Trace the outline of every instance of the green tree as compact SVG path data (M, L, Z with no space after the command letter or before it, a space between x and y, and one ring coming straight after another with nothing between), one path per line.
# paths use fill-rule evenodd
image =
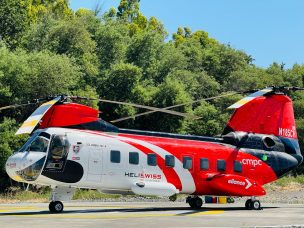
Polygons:
M217 109L212 105L206 102L202 102L200 106L199 106L194 110L194 114L202 118L198 120L191 120L186 122L184 130L185 131L190 134L200 135L213 136L214 136L221 133L223 129L223 126L225 126L225 119Z
M98 73L98 59L96 53L96 44L86 26L82 18L78 18L71 20L57 21L49 17L44 19L43 21L33 26L24 39L23 44L30 51L37 51L48 50L60 55L66 55L75 59L86 79L86 83L93 84L96 82L96 77Z
M203 65L203 52L200 44L199 41L192 39L187 39L178 46L178 48L184 55L186 57L187 65L186 69L193 72L200 72L204 70Z
M10 155L15 151L20 148L20 147L24 141L25 137L18 136L14 135L18 128L18 124L16 124L15 120L4 118L4 120L0 122L0 191L3 192L6 187L7 187L9 183L9 179L5 171L5 163Z
M218 82L213 78L207 75L205 72L195 73L189 71L183 70L176 70L178 71L173 71L169 73L168 78L171 78L177 80L184 85L186 90L191 96L194 100L214 96L219 93L218 92L220 88L220 86Z
M7 97L8 101L12 103L26 101L50 95L61 94L66 94L77 85L82 76L82 75L78 66L66 56L62 56L47 52L38 52L28 53L22 50L18 50L13 53L4 47L0 49L0 71L3 75L0 79L0 83L4 85L10 91L7 91L10 96L11 93L11 98Z
M166 107L187 102L191 101L191 97L185 90L184 85L177 80L171 78L167 78L162 84L158 86L157 90L154 91L154 94L149 104L155 107ZM185 121L184 117L170 115L170 114L156 112L147 116L140 117L136 122L139 123L140 128L150 130L156 131L171 132L179 132L182 128ZM183 112L191 112L191 106L187 105L175 109L176 111Z
M27 9L28 5L26 1L20 0L2 0L0 6L0 40L3 40L13 48L17 46L24 32L29 26L29 22Z
M132 22L134 18L136 18L140 13L139 8L139 4L140 0L121 0L119 5L118 8L117 16L123 19L125 19L129 21L130 22Z
M102 70L109 69L111 64L115 64L119 62L124 61L127 48L130 41L129 32L128 27L123 23L115 21L110 21L105 24L100 26L97 31L95 36L95 40L97 45L97 56L99 60L100 66Z
M136 96L137 89L136 89L139 85L139 81L142 76L140 68L131 64L118 63L111 65L110 69L106 74L105 78L101 78L99 82L97 91L100 96L107 99L119 101L132 101ZM100 108L104 114L102 117L108 120L112 120L120 117L125 116L131 115L135 113L135 109L129 106L121 106L105 103L101 103Z
M146 80L147 76L147 70L155 64L157 60L157 56L163 44L163 37L160 35L156 33L151 31L146 31L148 32L138 34L133 37L131 43L128 47L126 55L127 57L127 61L143 69L143 75Z
M53 18L58 19L65 19L70 18L74 15L72 11L69 7L69 1L67 0L31 0L29 1L28 2L28 16L31 22L33 23L37 22L41 19L47 15L51 15Z
M181 71L186 69L187 65L186 58L180 50L174 47L172 43L164 43L166 44L161 44L156 51L155 59L151 59L147 69L146 72L147 77L145 78L148 80L154 85L158 85L162 83L170 72L181 70Z

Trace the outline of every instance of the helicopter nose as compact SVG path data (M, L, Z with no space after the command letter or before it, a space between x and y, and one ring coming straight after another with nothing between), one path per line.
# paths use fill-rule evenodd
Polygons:
M23 180L22 179L17 173L17 172L19 169L20 164L19 157L15 155L11 155L6 162L5 168L7 173L10 178L14 180L19 182Z

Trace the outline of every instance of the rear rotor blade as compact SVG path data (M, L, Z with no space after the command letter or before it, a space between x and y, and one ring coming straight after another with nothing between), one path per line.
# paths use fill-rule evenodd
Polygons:
M227 108L229 109L237 109L241 107L245 104L251 101L257 97L262 96L273 91L274 89L273 87L270 87L263 89L256 92L252 93L249 95L243 98L232 105Z

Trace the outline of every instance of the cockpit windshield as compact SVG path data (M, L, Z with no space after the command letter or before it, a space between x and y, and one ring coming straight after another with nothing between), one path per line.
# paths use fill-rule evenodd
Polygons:
M50 135L44 132L39 133L39 132L35 133L34 133L28 140L20 149L18 152L23 152L27 151L36 152L47 152L47 148L48 149Z
M46 138L39 136L30 144L30 145L28 149L28 151L33 152L47 152L48 144L49 144L49 140L46 139Z

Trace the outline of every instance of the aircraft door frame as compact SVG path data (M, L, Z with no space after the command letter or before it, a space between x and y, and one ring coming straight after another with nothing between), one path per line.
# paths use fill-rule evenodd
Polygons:
M100 148L88 148L88 168L87 181L93 182L97 182L101 183L102 179L103 172L104 170L104 166L103 162L104 158L103 157L104 151L103 149L99 147Z
M62 134L53 134L50 140L50 146L49 144L46 162L44 170L51 170L49 171L56 170L57 172L61 172L64 170L66 162L67 162L69 151L69 141L67 140L67 136ZM56 139L56 138L64 144L62 145L53 145L55 144L54 139Z

